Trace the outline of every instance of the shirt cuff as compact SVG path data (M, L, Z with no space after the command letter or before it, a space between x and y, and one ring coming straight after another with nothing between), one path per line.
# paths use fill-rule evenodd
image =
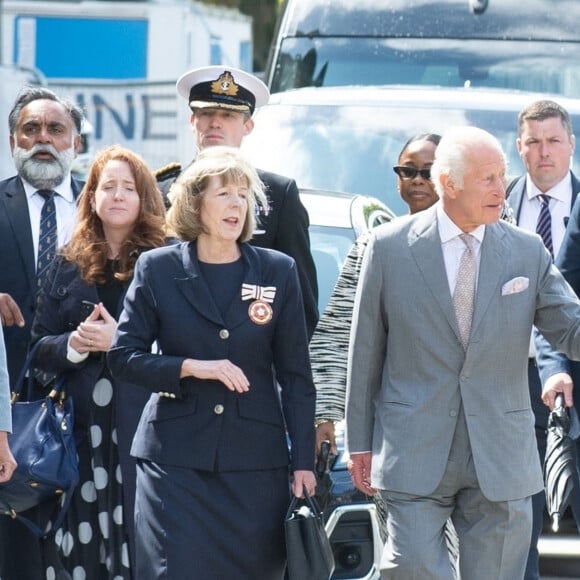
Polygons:
M89 352L84 353L80 353L71 346L72 332L68 339L67 344L67 358L71 363L76 364L82 362L88 358Z

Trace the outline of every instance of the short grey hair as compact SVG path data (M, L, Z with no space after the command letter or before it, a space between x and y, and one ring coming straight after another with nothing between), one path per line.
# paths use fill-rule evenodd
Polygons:
M471 126L458 126L450 129L444 134L435 152L435 158L431 170L431 178L437 193L441 198L444 192L440 180L440 175L447 175L459 189L463 187L465 174L468 168L468 162L471 155L475 152L479 146L486 145L496 150L502 157L507 168L507 158L498 139L485 130Z
M27 86L22 89L17 98L9 114L8 121L10 135L15 135L19 117L23 109L32 102L38 100L50 100L58 103L64 107L68 113L76 130L77 135L81 133L84 116L82 109L72 101L68 99L60 97L51 90L44 87L37 87Z

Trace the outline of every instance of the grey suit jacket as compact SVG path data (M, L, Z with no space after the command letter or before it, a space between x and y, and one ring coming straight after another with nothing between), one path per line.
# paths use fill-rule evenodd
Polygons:
M558 348L577 360L580 356L580 302L552 263L539 237L501 221L487 227L483 241L472 332L467 351L463 352L445 269L436 219L435 207L377 228L365 256L353 319L346 403L347 443L350 452L373 450L372 484L377 488L422 495L433 492L443 477L461 403L464 409L477 476L483 494L494 502L526 497L541 490L543 485L534 432L534 419L530 404L527 377L528 345L533 324ZM528 278L528 288L506 295L503 285L518 277Z

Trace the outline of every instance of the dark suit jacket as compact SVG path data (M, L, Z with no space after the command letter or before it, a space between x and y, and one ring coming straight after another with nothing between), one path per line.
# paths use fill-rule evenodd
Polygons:
M64 260L62 256L56 256L47 277L46 285L39 299L32 330L32 342L43 339L35 361L39 368L55 373L67 373L67 389L74 402L75 416L74 433L78 442L88 437L93 390L96 382L103 372L106 361L105 353L92 355L80 363L72 363L67 358L67 344L70 334L86 316L80 312L83 299L96 304L99 300L97 288L84 282L81 278L76 264ZM130 455L131 443L137 427L141 413L150 395L149 391L139 386L119 381L113 381L116 414L115 421L123 486L125 523L127 527L131 545L130 556L134 557L134 524L133 519L136 471L135 460ZM124 302L120 299L117 311L110 313L118 320Z
M526 179L526 175L522 175L513 181L509 186L508 199L510 207L513 209L516 222L518 224L523 200L525 193ZM580 191L580 182L572 172L571 174L572 186L571 207L571 211L577 196Z
M21 179L16 176L0 182L0 292L10 294L19 306L25 319L25 326L21 328L14 326L4 328L8 365L11 383L14 385L26 358L30 337L31 326L36 304L36 290L34 249L27 201ZM82 184L72 179L71 186L75 198L81 192Z
M220 313L204 280L200 275L195 243L182 243L145 253L138 259L132 284L128 290L114 345L108 354L110 368L117 377L144 386L153 393L142 415L132 448L133 456L163 464L206 470L232 471L276 468L291 465L293 470L312 470L314 461L314 417L315 391L311 375L301 294L294 260L278 252L256 248L246 243L240 246L245 267L244 284L275 288L271 320L264 324L253 323L249 316L249 300L243 300L240 291L224 316ZM181 365L186 358L205 360L228 359L242 369L250 383L250 390L242 394L231 392L219 381L192 378L180 379ZM279 397L272 371L273 366L281 389ZM286 430L291 440L291 456L289 460ZM161 354L149 352L155 341Z
M265 185L266 193L271 203L269 215L260 214L258 229L264 232L255 234L250 243L255 246L278 250L292 257L296 262L303 298L308 336L311 337L318 320L318 289L316 269L310 250L309 219L307 212L300 200L298 188L294 180L269 172L258 170L259 177ZM181 172L181 166L175 163L167 173L162 170L158 174L158 184L165 197L170 187Z
M560 250L555 260L555 264L575 291L580 297L580 204L576 201L573 205L566 231ZM538 366L542 384L552 375L562 371L571 374L574 385L574 395L575 407L580 413L580 362L572 361L563 355L553 350L548 343L541 335L537 335L536 340ZM572 173L573 198L575 200L580 189L580 182Z

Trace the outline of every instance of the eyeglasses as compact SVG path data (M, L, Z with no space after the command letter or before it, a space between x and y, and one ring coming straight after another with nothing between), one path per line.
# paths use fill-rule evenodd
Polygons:
M393 171L402 179L414 179L419 173L422 178L426 180L430 180L431 174L431 168L417 169L410 166L394 166Z

